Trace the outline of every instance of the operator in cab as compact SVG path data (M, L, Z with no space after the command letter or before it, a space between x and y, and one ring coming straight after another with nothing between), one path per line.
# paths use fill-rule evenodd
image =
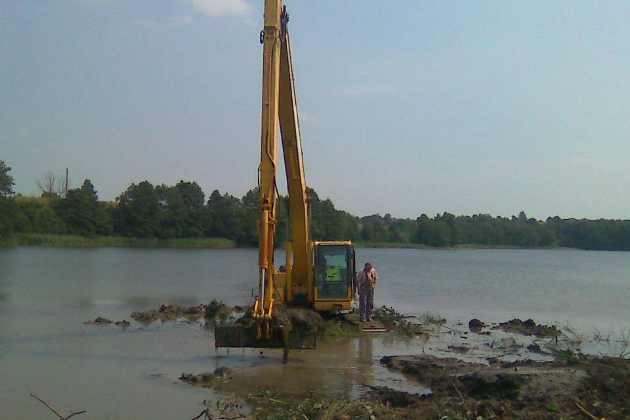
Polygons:
M378 276L376 271L369 262L365 264L364 269L357 274L357 279L359 298L359 307L360 321L371 321L374 297L374 289L376 288Z
M342 278L341 267L335 266L329 266L326 270L326 277L325 281L330 282L341 282Z

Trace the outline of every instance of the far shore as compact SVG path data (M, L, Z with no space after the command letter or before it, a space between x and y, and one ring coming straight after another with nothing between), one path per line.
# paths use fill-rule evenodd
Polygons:
M73 235L29 234L13 235L10 239L4 241L0 241L0 246L10 247L13 246L33 246L56 247L118 247L141 248L202 248L225 249L237 248L235 242L232 240L221 238L198 238L172 239L164 240L153 238L133 238L117 236L107 236L85 237Z
M234 240L222 238L193 238L177 239L133 238L117 236L107 236L85 237L74 235L30 234L16 234L10 238L0 242L0 247L29 246L56 247L107 247L152 248L230 249L239 248ZM494 249L531 249L554 250L568 250L574 248L557 247L529 248L514 246L493 246L478 244L465 244L449 247L433 247L421 244L397 243L354 242L357 248L415 249L442 250L471 250ZM254 247L241 247L245 249Z

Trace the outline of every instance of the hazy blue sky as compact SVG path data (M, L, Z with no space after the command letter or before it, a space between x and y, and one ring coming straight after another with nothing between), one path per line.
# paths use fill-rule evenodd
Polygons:
M360 215L388 212L400 218L439 213L511 215L523 210L532 217L630 218L630 3L626 1L371 1L287 1L308 183L324 197L330 197L338 208ZM113 200L134 181L173 184L182 179L198 182L208 195L214 188L240 197L256 184L260 136L261 46L257 40L262 23L263 0L1 0L0 5L0 158L12 167L18 193L36 194L36 180L50 170L60 175L68 166L73 187L91 178L102 199Z

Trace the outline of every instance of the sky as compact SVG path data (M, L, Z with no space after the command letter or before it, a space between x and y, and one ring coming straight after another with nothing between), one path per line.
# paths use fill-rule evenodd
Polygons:
M377 214L408 218L447 212L461 216L484 213L507 217L525 211L529 217L630 218L630 4L626 1L375 1L287 1L307 183L322 197L329 197L338 208L359 216ZM12 168L16 193L38 195L36 181L50 171L61 176L68 167L72 187L90 178L102 200L113 200L132 184L147 180L156 185L195 180L208 196L214 189L240 197L256 185L260 146L262 0L1 0L0 5L0 159ZM285 193L283 168L278 188Z

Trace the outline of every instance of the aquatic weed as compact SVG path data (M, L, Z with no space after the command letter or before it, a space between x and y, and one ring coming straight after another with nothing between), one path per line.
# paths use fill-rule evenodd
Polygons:
M205 312L205 318L209 320L213 319L222 313L226 313L227 307L223 302L216 299L213 299L207 306Z
M409 317L403 315L397 311L392 307L383 306L374 310L373 313L374 318L383 324L388 330L393 331L402 335L410 337L414 335L414 324L408 320Z
M323 332L325 336L336 337L359 337L364 335L364 334L359 325L354 324L343 320L336 319L326 320L324 324Z

